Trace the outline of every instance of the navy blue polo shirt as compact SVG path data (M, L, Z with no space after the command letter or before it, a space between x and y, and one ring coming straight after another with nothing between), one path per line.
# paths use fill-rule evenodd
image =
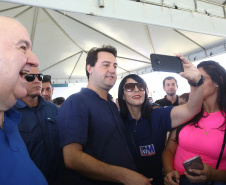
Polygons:
M3 126L3 131L0 127L0 184L5 185L48 185L43 175L30 158L29 154L27 150L26 146L23 141L18 130L17 125L19 123L21 116L19 113L12 109L5 112L5 118Z
M138 120L133 119L130 114L127 120L125 120L126 129L129 146L134 157L137 167L138 172L144 175L149 178L153 178L152 184L160 185L158 184L164 184L163 180L162 171L162 162L161 157L165 144L166 135L167 131L171 130L171 122L170 113L173 107L172 105L171 107L157 108L151 111L151 126L147 119L145 119L142 117Z
M134 170L135 168L133 158L131 154L126 140L125 129L124 124L120 116L116 106L111 100L108 94L108 101L103 99L95 92L90 89L86 88L82 88L80 92L72 95L65 101L61 108L59 112L59 125L60 143L61 147L71 143L80 143L83 147L83 151L88 154L99 160L109 164L120 166ZM78 174L73 171L71 174L73 177L75 184L110 184L112 183L91 180L85 177Z
M50 102L45 100L40 96L38 96L39 103L37 107L31 107L21 100L17 100L16 104L13 108L21 113L22 117L20 122L18 126L19 131L26 145L31 158L39 169L40 169L45 176L49 184L56 170L56 165L58 158L60 154L60 150L58 130L57 123L59 108L54 104Z

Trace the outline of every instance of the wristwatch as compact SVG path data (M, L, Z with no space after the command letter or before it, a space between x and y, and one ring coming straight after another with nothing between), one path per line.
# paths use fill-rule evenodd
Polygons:
M188 82L190 86L197 87L203 84L203 76L201 74L201 79L196 83L189 81Z

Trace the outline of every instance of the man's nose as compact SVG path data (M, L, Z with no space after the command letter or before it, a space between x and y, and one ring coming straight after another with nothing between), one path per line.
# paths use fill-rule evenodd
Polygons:
M38 78L37 77L36 75L34 81L35 82L37 82L35 83L40 82Z
M37 67L39 64L38 58L36 56L32 51L28 52L30 51L27 51L27 63L31 65L33 67Z
M44 88L42 91L42 95L46 95L46 90Z
M114 73L116 73L116 67L112 65L109 67L109 72Z

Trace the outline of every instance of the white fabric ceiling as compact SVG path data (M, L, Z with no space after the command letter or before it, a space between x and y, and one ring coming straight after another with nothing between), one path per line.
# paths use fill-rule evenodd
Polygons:
M85 66L86 52L93 47L98 47L104 44L109 44L115 46L118 51L118 56L117 60L119 65L118 71L119 77L128 73L142 73L151 72L151 63L149 57L151 53L156 53L168 55L173 55L176 53L182 53L192 61L225 51L226 38L217 36L203 34L156 26L126 21L75 13L49 9L16 4L5 2L0 2L0 15L4 15L14 17L27 27L33 43L33 51L39 59L40 63L39 67L42 73L51 75L54 83L84 82L87 81L85 73ZM215 14L213 6L210 9L198 7L200 11L208 11L207 13ZM180 7L180 4L175 4L180 1L164 1ZM213 3L224 4L224 0L212 0ZM225 19L223 9L220 15L218 10L216 16L224 16L220 19Z

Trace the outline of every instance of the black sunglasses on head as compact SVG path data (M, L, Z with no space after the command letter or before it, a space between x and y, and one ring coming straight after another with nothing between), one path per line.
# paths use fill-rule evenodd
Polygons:
M43 82L51 82L51 76L49 75L44 75L43 78Z
M145 83L128 83L124 85L123 88L124 89L128 92L130 92L134 90L135 89L135 85L140 91L145 91L147 86Z
M25 77L25 79L29 82L31 82L35 80L35 77L37 77L39 81L42 81L43 79L43 74L27 74Z

